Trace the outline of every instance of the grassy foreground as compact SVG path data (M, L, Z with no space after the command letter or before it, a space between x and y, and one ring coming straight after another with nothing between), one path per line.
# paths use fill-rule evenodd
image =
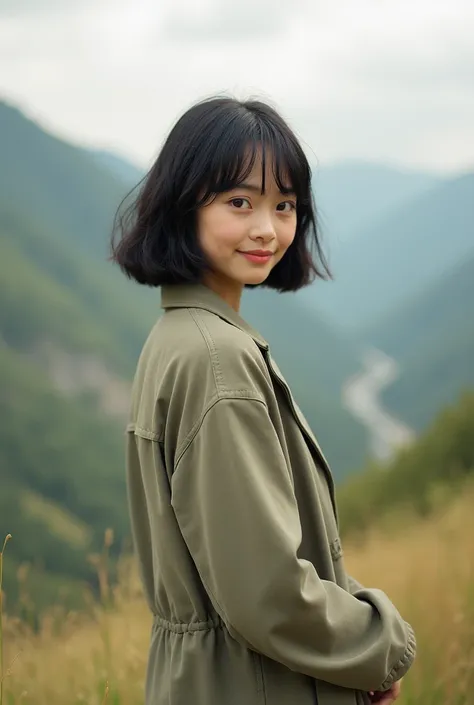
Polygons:
M426 519L404 517L395 530L372 530L359 546L346 541L346 559L348 570L363 583L384 589L415 628L418 637L419 651L417 662L405 680L403 697L398 701L406 705L470 705L474 701L474 504L474 487L471 483L459 497L442 510ZM143 684L151 622L132 566L124 560L119 586L110 594L102 564L101 572L103 605L93 607L90 614L63 613L59 607L43 618L39 632L35 634L23 624L5 616L3 620L4 660L3 705L138 705L143 703ZM8 561L8 545L3 560Z

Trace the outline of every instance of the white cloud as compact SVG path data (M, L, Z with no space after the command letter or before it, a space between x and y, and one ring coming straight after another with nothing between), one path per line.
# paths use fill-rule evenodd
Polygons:
M260 0L258 4L253 0L202 0L198 3L194 0L181 0L180 5L168 5L165 11L162 33L168 40L194 44L204 42L220 43L224 41L237 42L246 42L280 34L291 24L295 11L302 6L304 0L293 0L292 13L276 11L274 0Z
M322 161L356 157L391 161L451 170L474 164L474 4L469 0L417 0L357 0L320 1L294 0L290 7L279 10L273 0L243 0L239 3L208 0L119 0L47 1L33 0L4 0L0 25L0 91L67 137L117 149L146 164L152 160L172 122L192 101L215 92L233 92L242 97L255 94L272 99Z
M93 0L13 0L2 0L0 7L0 17L28 17L26 18L56 15L75 15L91 8L95 4Z

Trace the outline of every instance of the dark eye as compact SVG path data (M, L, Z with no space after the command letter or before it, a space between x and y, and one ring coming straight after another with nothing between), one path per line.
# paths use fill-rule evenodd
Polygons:
M234 198L229 202L233 205L232 206L238 209L247 209L251 207L250 201L248 199L244 198Z
M290 212L296 209L296 205L294 202L290 201L286 201L279 204L278 203L277 210L278 210L282 212Z

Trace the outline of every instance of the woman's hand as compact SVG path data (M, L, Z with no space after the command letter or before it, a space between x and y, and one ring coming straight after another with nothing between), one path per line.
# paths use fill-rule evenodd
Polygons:
M392 684L389 690L385 691L371 691L369 694L371 703L376 703L379 705L390 705L395 702L398 698L400 694L401 690L401 679Z

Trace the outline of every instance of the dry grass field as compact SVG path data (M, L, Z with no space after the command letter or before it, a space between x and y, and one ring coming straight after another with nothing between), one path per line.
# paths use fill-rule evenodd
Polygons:
M348 570L363 583L384 589L417 631L419 654L415 665L404 682L403 695L399 702L404 705L469 705L474 702L474 492L472 485L440 512L425 520L405 516L389 528L374 528L362 545L354 545L347 541L345 549ZM131 562L123 561L119 586L110 594L102 564L98 565L102 584L103 604L94 606L88 614L64 613L59 606L44 617L37 634L7 615L3 617L3 705L140 705L143 701L143 684L151 622ZM4 552L4 561L8 561L8 544Z

